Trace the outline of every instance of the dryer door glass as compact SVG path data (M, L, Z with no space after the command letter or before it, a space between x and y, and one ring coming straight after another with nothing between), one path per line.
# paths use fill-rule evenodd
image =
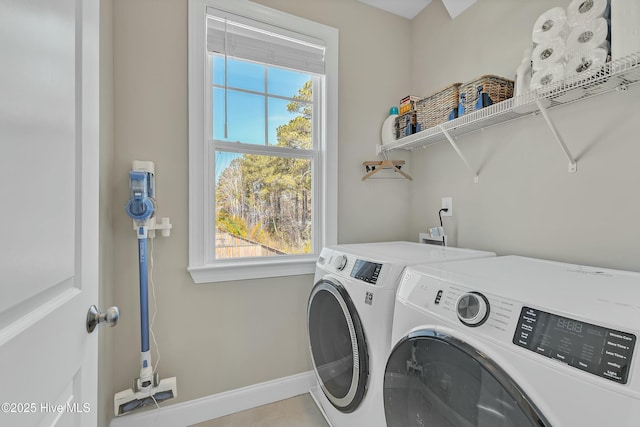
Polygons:
M384 396L385 414L388 427L547 427L551 426L515 382L488 357L457 338L432 330L425 329L411 333L396 346L388 359L384 382Z
M366 388L368 373L368 362L367 347L363 330L359 317L349 296L344 287L327 280L322 280L314 286L308 304L308 329L313 365L323 392L335 407L343 412L352 412L362 401Z

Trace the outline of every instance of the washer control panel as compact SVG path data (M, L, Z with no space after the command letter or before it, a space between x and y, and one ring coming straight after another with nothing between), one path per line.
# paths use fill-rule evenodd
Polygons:
M636 335L630 333L619 331L553 314L537 309L524 306L521 311L516 331L513 337L514 344L536 353L565 363L576 368L621 384L627 383L631 360L636 340Z
M456 313L459 320L464 324L471 327L479 326L487 320L490 310L489 302L485 296L478 292L469 292L462 295L457 299L456 306Z
M402 283L398 289L397 298L398 302L409 305L432 316L436 316L450 326L459 327L480 327L482 334L502 344L511 342L521 305L516 301L486 292L481 292L461 285L445 282L436 278L415 273L410 269L404 273Z

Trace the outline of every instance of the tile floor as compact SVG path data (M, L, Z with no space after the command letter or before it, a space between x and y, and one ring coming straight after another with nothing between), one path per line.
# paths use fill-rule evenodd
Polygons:
M190 427L309 427L329 427L309 394L304 394L299 396L251 409L194 425Z

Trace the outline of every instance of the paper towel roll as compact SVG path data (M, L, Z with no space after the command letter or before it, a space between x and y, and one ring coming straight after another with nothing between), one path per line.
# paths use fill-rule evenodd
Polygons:
M611 54L613 61L632 54L636 54L640 52L640 1L618 0L611 0Z
M566 66L566 78L581 76L588 72L597 70L606 63L608 56L608 52L602 48L598 48L591 51L585 50L578 52L570 58Z
M553 64L566 61L565 55L566 51L565 43L562 38L557 37L546 42L541 43L537 45L532 54L533 70L536 71L546 68Z
M533 75L530 85L531 90L535 90L559 81L563 80L565 73L565 67L563 63L556 63L537 71Z
M609 30L608 21L604 18L597 18L597 19L585 22L573 29L569 35L566 42L566 52L569 57L580 50L593 50L597 48L601 48L608 51L609 49L609 43L607 39Z
M607 19L609 16L609 0L573 0L567 8L567 22L569 26L575 26L590 20L602 17Z
M538 44L546 42L554 38L564 35L566 20L567 19L565 9L559 7L555 7L544 12L535 22L532 33L532 39L534 43Z
M398 114L390 114L385 120L381 128L381 136L382 144L388 144L393 142L396 140L395 127L395 120L398 116Z

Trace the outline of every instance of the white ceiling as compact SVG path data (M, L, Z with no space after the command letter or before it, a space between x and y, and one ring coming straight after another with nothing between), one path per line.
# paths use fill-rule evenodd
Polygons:
M408 19L412 19L422 11L426 6L430 4L432 0L358 0L358 1L400 16L404 17ZM476 2L478 0L442 0L444 5L452 19L453 19Z

